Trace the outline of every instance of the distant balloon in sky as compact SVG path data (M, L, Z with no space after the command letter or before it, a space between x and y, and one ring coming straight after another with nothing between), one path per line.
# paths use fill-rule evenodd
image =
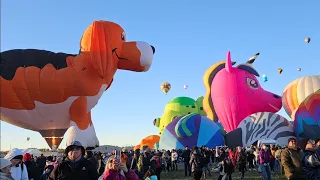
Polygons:
M297 71L301 71L301 68L298 68Z
M276 71L280 74L284 71L282 70L284 69L280 68Z
M184 85L184 89L187 89L188 87L188 85Z
M310 43L311 39L308 37L306 38L305 39L304 41L307 43Z
M263 82L267 82L268 80L268 78L266 74L263 74L262 79L263 77Z
M27 141L31 140L30 139L30 137L27 137Z
M163 82L160 87L162 91L166 94L170 91L171 87L171 84L167 82Z

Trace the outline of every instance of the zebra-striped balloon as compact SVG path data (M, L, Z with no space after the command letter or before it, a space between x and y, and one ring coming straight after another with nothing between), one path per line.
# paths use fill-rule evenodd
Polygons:
M254 56L250 57L250 58L246 63L246 64L250 64L254 63L254 62L256 59L260 54L261 53L256 53Z

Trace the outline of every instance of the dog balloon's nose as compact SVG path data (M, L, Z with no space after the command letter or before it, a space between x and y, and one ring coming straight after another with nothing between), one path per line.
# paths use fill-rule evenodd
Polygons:
M151 45L150 45L152 49L154 55L155 51L155 47Z

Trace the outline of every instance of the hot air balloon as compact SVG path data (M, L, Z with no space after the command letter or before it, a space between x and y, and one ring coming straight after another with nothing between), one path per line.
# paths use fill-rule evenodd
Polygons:
M100 145L96 135L91 116L91 110L98 102L103 93L111 86L115 73L119 70L127 70L135 72L144 72L148 71L152 64L155 48L147 43L140 41L136 41L126 42L125 32L121 26L115 23L107 21L99 20L92 23L85 31L80 40L80 45L75 44L76 47L80 47L80 52L76 54L60 53L37 49L14 49L1 52L0 73L0 120L19 127L39 132L46 140L50 148L59 146L67 129L69 128L66 145L70 145L74 141L78 141L85 147L94 147Z
M320 116L320 75L316 75L314 76L306 76L295 80L288 84L285 88L283 92L283 96L282 100L283 102L283 106L288 115L294 120L294 126L296 134L301 138L306 138L304 137L313 138L320 138L320 122L319 124Z
M263 81L266 82L268 81L268 76L267 78L266 74L262 74L264 75L261 77L263 77Z
M160 142L160 136L156 135L152 135L148 136L142 139L140 143L141 144L136 145L135 148L135 149L139 148L140 150L143 146L147 146L152 149L155 148L159 147L158 146L159 140Z
M298 68L297 71L301 71L301 68Z
M187 89L188 87L188 85L184 85L184 89Z
M160 87L162 91L166 94L170 91L171 87L171 84L167 82L163 82Z
M284 71L282 70L284 69L280 68L276 71L280 74Z
M311 39L308 37L303 40L307 43L310 43Z
M27 137L27 141L31 140L30 139L30 137Z

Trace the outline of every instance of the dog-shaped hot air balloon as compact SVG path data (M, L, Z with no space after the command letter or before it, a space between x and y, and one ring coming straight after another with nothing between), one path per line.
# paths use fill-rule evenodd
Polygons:
M45 137L50 147L53 145L59 145L66 130L70 127L70 134L67 138L67 145L72 141L76 140L81 142L85 146L90 147L99 145L91 119L91 110L98 102L104 91L108 89L112 83L114 75L118 69L139 72L143 72L148 71L152 63L155 48L144 42L126 42L126 35L122 27L115 23L106 21L94 21L86 30L81 39L80 46L81 48L79 54L75 55L62 53L55 53L43 50L29 49L24 50L18 49L6 51L1 53L0 75L1 92L0 104L1 120L20 127L40 132L43 137Z

